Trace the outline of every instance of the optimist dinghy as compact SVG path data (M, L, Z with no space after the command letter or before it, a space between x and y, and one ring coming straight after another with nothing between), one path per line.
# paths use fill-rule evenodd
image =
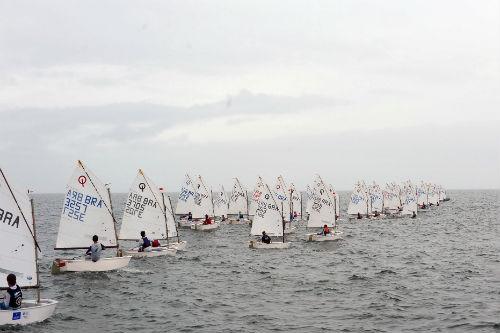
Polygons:
M0 220L4 223L0 223L0 241L6 249L16 249L11 251L5 251L0 258L0 287L3 291L9 287L6 280L8 274L12 273L16 275L16 282L23 290L30 289L37 289L37 300L27 300L23 299L20 307L16 309L0 310L0 326L9 325L27 325L32 323L41 322L52 316L58 302L54 300L40 298L40 283L38 265L38 246L36 238L35 221L33 207L33 201L26 193L22 193L12 188L6 178L2 169L0 168L1 175L0 180Z
M333 241L338 239L338 232L334 230L336 226L336 216L338 216L337 210L336 199L333 189L327 188L320 175L316 175L313 184L313 193L312 197L313 201L311 207L309 219L307 223L307 228L323 228L325 224L330 230L330 234L325 235L316 233L310 233L306 234L306 241Z
M198 184L194 184L189 174L186 174L181 189L178 199L176 209L176 215L180 216L180 219L178 225L181 228L191 228L191 225L204 216L201 206L202 198L197 189L202 185ZM190 212L193 219L188 221L187 217Z
M290 247L290 242L285 242L284 229L284 221L282 212L273 195L268 185L266 184L260 178L260 184L258 191L254 192L254 199L256 200L257 206L251 230L251 235L256 236L262 236L262 232L265 231L272 239L271 243L267 244L257 240L249 240L249 247L253 249L285 249ZM261 193L256 195L256 192Z
M61 215L55 250L64 250L87 249L94 234L98 235L100 243L107 248L118 248L118 244L116 232L116 221L112 212L112 205L109 189L79 160L75 169L67 185L66 195ZM102 258L96 262L82 258L55 259L52 266L52 273L92 271L109 271L123 268L129 264L131 256L122 256L118 250L118 256L107 258Z
M250 224L249 213L248 196L246 191L241 184L238 178L235 178L233 186L229 200L229 213L231 216L228 223L231 224ZM240 218L240 214L244 216Z
M125 205L119 237L120 240L140 240L140 232L144 231L147 237L158 240L166 240L167 244L165 246L149 247L144 251L140 251L138 247L130 249L124 251L125 254L141 258L145 257L170 256L176 255L177 247L171 245L171 237L178 237L178 234L173 215L166 204L164 193L146 176L142 170L139 170L138 174L131 187Z

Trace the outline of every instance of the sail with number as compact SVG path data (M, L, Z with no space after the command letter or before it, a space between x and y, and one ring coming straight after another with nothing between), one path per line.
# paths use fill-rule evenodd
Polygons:
M199 199L199 208L200 210L193 214L193 218L202 218L206 215L210 216L214 216L214 208L212 200L212 193L206 185L201 175L199 175L195 183L195 188L197 191Z
M368 214L368 199L365 187L363 183L359 183L355 185L355 186L351 196L348 208L348 215L355 215L359 213L362 214Z
M291 198L294 216L296 213L299 218L302 214L302 199L300 191L298 191L293 183L291 183L290 186Z
M336 223L335 214L335 204L334 199L331 194L327 186L319 175L316 175L313 181L313 192L315 193L313 197L313 202L308 220L307 227L312 228L317 228L322 227L326 224L330 227L334 227Z
M421 183L419 186L416 187L417 204L420 205L428 205L429 201L428 203L427 185L422 182Z
M262 192L262 186L263 188L262 180L259 176L256 183L256 184L252 193L252 195L250 198L249 211L249 215L251 216L255 215L255 213L257 209L258 201L257 201L260 196Z
M238 178L235 178L229 201L229 214L235 215L240 213L244 214L248 214L248 208L247 193L241 184Z
M167 239L167 219L174 219L170 212L167 213L162 194L158 187L140 169L130 189L126 201L119 235L119 239L137 240L141 238L140 232L145 231L148 236L154 239Z
M199 209L195 208L200 205L196 203L200 201L199 200L197 192L195 190L193 182L189 174L186 174L183 182L181 186L181 190L178 199L175 214L180 215L187 215L190 211L193 215L194 211Z
M110 198L107 187L80 161L78 161L74 171L67 183L66 194L61 215L56 245L56 249L87 248L92 239L93 235L98 235L100 243L107 247L117 247L117 242L115 230L115 222L112 214Z
M310 213L311 209L314 199L314 193L312 187L309 185L307 185L306 188L306 195L307 199L306 208L306 213Z
M277 177L277 182L275 186L274 197L275 197L280 209L282 209L283 218L287 222L291 221L290 220L290 194L289 192L282 176Z
M378 212L382 212L383 208L383 195L382 190L379 185L376 184L376 183L372 183L374 184L368 187L369 205L370 211L371 213Z
M340 216L340 198L338 193L334 190L333 185L330 184L328 188L329 188L330 194L332 197L334 201L335 205L335 214L338 219Z
M415 188L410 183L403 185L402 195L403 193L403 203L401 215L413 215L413 213L417 214L417 199L416 192Z
M252 224L251 230L251 234L256 236L261 235L263 230L270 236L283 236L283 224L280 207L278 207L278 203L268 185L261 180L259 188L254 191L254 198L257 203L257 207Z
M228 202L226 193L224 188L221 184L221 188L218 192L214 192L212 193L214 206L214 214L219 217L223 216L227 217L228 213Z
M1 243L4 248L0 257L0 288L9 288L6 279L8 274L13 273L17 276L17 284L21 287L34 287L38 286L34 232L34 224L30 199L26 192L19 191L9 185L1 168L0 171L0 222L0 239Z

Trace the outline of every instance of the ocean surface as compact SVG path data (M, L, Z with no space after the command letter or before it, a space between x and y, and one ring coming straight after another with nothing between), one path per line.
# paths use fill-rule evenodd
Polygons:
M297 234L288 238L293 242L290 249L269 251L248 249L249 226L225 225L213 232L202 232L180 229L181 237L188 241L187 252L178 252L178 256L133 260L127 269L104 273L73 273L54 276L50 274L51 261L62 254L53 250L64 195L35 195L38 240L42 248L41 267L42 297L58 299L59 303L54 316L45 322L22 328L1 328L5 332L214 332L321 332L328 331L351 332L455 331L500 332L500 260L499 191L449 191L452 200L421 214L415 219L393 219L373 221L339 221L344 238L336 242L320 243L306 243L303 239L307 229L300 224ZM115 213L120 221L126 194L113 195ZM341 213L347 210L348 192L341 192ZM25 291L25 298L31 295L32 291Z

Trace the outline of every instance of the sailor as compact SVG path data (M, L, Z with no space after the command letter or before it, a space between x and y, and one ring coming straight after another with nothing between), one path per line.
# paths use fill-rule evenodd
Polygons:
M417 216L415 211L413 211L411 218L416 218Z
M271 238L267 235L265 231L262 231L262 237L261 239L262 243L269 244L271 243Z
M99 236L95 235L92 237L93 243L87 250L85 255L90 256L90 258L93 262L97 262L100 259L101 251L105 249L104 245L98 242L98 237Z
M192 213L190 212L189 211L187 219L188 221L192 221L193 217L192 219Z
M244 218L243 214L240 210L238 217L239 215L238 219L241 220Z
M7 289L2 302L0 302L0 310L4 310L17 309L21 307L22 301L22 293L21 288L17 285L16 280L16 276L12 273L7 276L8 289Z
M140 232L141 238L139 241L139 247L138 251L141 252L149 252L152 250L151 246L151 242L146 236L145 230Z
M331 232L326 223L323 227L322 231L318 233L318 235L322 235L325 236L329 234L331 234Z
M293 213L293 217L294 219L298 218L298 214L295 210Z
M357 215L357 219L362 219L362 217L360 213L358 211Z
M380 213L376 210L374 213L374 217L379 217L380 215Z
M208 215L209 214L205 214L205 220L203 221L203 225L207 225L212 224L212 222Z
M223 222L226 221L225 215L222 215L221 218L222 223Z
M422 209L426 209L426 207L425 203L422 203L421 208Z

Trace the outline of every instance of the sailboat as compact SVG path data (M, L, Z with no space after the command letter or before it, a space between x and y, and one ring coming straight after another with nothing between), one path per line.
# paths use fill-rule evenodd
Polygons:
M228 201L229 201L223 185L221 185L220 191L216 192L212 192L212 197L214 209L214 215L216 218L223 219L227 218L228 214Z
M235 178L229 201L229 213L232 217L228 220L230 224L250 224L249 216L249 208L247 195L247 191L243 187L240 182L238 178ZM244 216L240 219L240 214Z
M282 249L290 247L290 242L285 242L284 229L284 218L282 214L283 210L280 208L278 203L268 185L264 183L261 178L260 184L262 184L258 190L257 199L256 197L257 207L253 222L252 221L251 235L256 236L262 236L262 232L264 231L271 237L279 238L282 241L273 241L269 244L263 243L261 241L253 240L249 241L249 247L255 249ZM255 197L257 191L253 193Z
M261 190L264 185L262 183L262 179L258 176L256 184L252 193L252 196L250 197L249 212L249 219L253 219L254 216L257 209L258 203L258 198L259 198L261 194Z
M0 167L0 220L4 223L0 223L0 240L4 248L0 257L0 288L4 290L9 288L6 279L9 273L15 274L17 285L23 289L36 289L38 297L34 300L23 299L21 305L18 309L0 310L0 326L7 325L26 325L46 320L52 315L58 302L51 299L41 299L40 294L40 284L38 264L38 244L36 238L35 222L33 204L33 200L29 198L27 194L19 192L11 187L2 169Z
M427 188L427 185L422 181L420 185L416 187L417 204L419 208L423 210L428 208L429 204Z
M78 159L76 167L67 184L66 194L61 215L55 250L64 250L87 249L91 242L93 235L98 235L100 243L107 248L118 248L116 229L116 222L112 210L110 190ZM66 272L93 271L108 271L126 267L129 263L132 256L116 256L101 259L95 262L83 258L61 259L55 259L52 268L53 273Z
M199 206L201 202L200 197L191 178L189 174L186 174L179 195L175 212L180 218L179 223L179 227L190 228L193 223L195 218L200 218L202 217ZM187 217L188 213L192 213L193 220L188 220Z
M416 217L418 208L416 192L414 186L409 182L403 186L402 194L403 192L403 201L401 215L404 216L412 216L414 213Z
M366 187L363 183L358 182L355 186L351 196L347 212L349 216L349 219L354 219L358 216L364 216L369 217L368 197Z
M332 229L329 234L326 235L314 233L310 233L306 234L306 241L329 241L338 240L338 232L333 231L336 226L337 210L336 201L330 190L319 175L316 175L313 184L313 191L314 195L308 222L307 223L307 228L322 228L326 225Z
M301 220L303 215L302 212L302 197L300 191L296 190L295 185L291 182L289 191L291 194L291 210L293 214L294 219Z
M313 202L314 200L314 193L312 187L309 185L307 185L306 188L306 195L307 199L306 206L306 214L308 214L309 215L311 211Z
M277 200L278 204L282 210L282 214L285 222L285 226L284 233L287 234L296 233L296 227L291 225L293 215L291 209L291 193L289 189L288 191L284 180L281 175L277 177L277 182L275 188L275 197Z
M147 238L167 241L167 246L150 247L150 251L139 251L138 247L127 250L123 250L125 254L135 257L152 257L168 255L174 256L177 251L177 247L171 247L170 244L169 226L176 228L172 213L167 211L164 195L154 183L146 176L142 170L139 170L136 178L130 188L124 209L121 227L119 235L119 240L139 240L141 231L145 231ZM170 219L171 223L168 223Z
M212 222L209 224L204 224L199 220L191 225L191 230L209 231L214 230L219 228L220 224L219 222L215 221L214 213L214 209L213 202L211 194L212 193L205 184L200 174L197 179L195 184L195 188L197 192L199 200L199 208L203 219L207 214Z
M379 219L385 217L385 214L382 214L383 210L383 195L382 190L379 185L374 182L372 186L368 186L368 201L369 211L372 219Z
M336 192L331 184L329 184L328 188L332 197L334 201L335 207L335 217L337 221L339 220L340 216L340 198L338 193Z

